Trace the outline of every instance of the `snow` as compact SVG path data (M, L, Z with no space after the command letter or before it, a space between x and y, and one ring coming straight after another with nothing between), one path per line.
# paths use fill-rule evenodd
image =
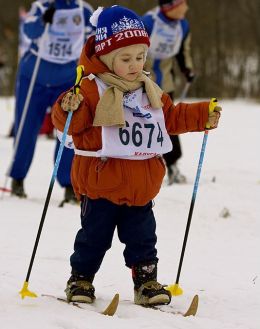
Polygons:
M223 111L219 128L209 134L197 197L180 279L180 285L184 291L184 295L173 298L172 304L177 311L184 311L196 293L200 298L199 308L197 316L188 318L147 309L132 304L133 294L133 286L129 269L125 267L122 254L124 246L119 242L116 233L112 247L108 252L94 282L96 289L97 303L83 310L41 295L46 294L64 297L64 289L70 273L69 258L73 248L74 237L80 225L79 206L67 205L60 209L58 205L63 196L63 190L55 184L29 282L29 289L37 293L39 297L21 299L18 293L23 286L28 268L53 168L54 142L40 137L33 162L25 184L28 200L21 200L6 194L0 201L1 228L0 233L0 292L0 309L1 329L97 329L102 328L125 329L135 328L188 329L258 329L260 324L260 264L259 255L260 239L259 235L260 227L260 176L259 133L260 111L259 104L244 100L222 101ZM173 284L175 281L202 141L204 133L191 133L181 136L184 155L179 164L181 171L188 177L188 183L184 185L163 186L156 200L154 209L157 221L159 268L159 282ZM4 186L5 174L12 157L12 140L5 137L10 127L13 115L13 99L0 98L0 185ZM102 310L116 292L120 293L120 302L116 315L112 317L104 316L95 311Z

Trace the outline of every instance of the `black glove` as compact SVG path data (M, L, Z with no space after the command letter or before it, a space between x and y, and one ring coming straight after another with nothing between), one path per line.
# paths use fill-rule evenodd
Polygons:
M184 72L183 72L186 78L187 82L191 83L194 79L195 77L195 76L194 72L190 69L187 68Z
M52 24L53 20L53 16L55 12L56 9L55 8L53 4L44 12L44 13L42 17L42 18L44 22L44 23L48 23Z

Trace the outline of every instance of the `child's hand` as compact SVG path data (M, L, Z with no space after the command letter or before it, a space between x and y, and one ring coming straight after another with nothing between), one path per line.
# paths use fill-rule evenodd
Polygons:
M194 82L193 81L195 77L195 74L192 70L187 68L184 72L183 72L185 76L188 83Z
M217 128L219 119L221 115L220 111L222 111L222 108L218 106L218 103L216 98L212 98L209 105L209 114L208 121L206 124L206 129L212 129Z
M71 92L66 93L62 99L61 104L61 108L65 111L74 111L78 109L81 102L82 102L83 98L84 97L80 94L74 94L74 93L70 91Z

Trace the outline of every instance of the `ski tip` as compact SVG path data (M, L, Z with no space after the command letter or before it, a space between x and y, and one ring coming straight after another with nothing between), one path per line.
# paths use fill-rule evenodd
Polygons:
M186 312L187 313L183 314L184 317L191 316L191 315L194 316L196 315L198 309L199 297L198 295L195 295L193 298L189 308Z
M115 313L117 309L119 302L119 294L117 294L119 293L115 294L109 305L107 307L102 313L104 315L113 316Z

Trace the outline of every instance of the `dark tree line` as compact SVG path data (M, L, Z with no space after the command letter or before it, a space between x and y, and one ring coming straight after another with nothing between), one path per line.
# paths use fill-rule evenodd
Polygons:
M190 9L187 16L191 25L192 35L192 50L196 79L190 91L190 96L199 97L250 97L259 99L260 81L260 0L254 0L191 0L188 1ZM5 62L5 68L1 67L0 94L13 94L17 62L18 8L22 5L28 10L32 1L21 1L15 0L7 1L0 0L1 9L0 16L0 63ZM147 1L143 0L90 0L88 1L95 9L99 6L109 6L115 4L120 4L130 8L141 14L158 4L156 0ZM185 82L178 73L176 82L179 92Z

